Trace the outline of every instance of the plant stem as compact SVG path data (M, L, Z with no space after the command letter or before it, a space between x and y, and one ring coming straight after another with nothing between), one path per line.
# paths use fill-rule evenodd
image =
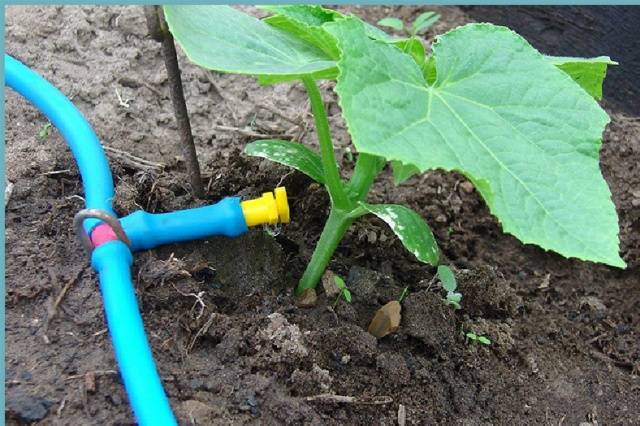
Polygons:
M385 162L382 158L370 154L360 153L358 156L352 177L349 184L352 196L352 200L356 202L365 200L373 182L384 166Z
M201 178L200 169L194 142L184 95L179 66L173 38L167 27L161 10L159 6L145 6L145 16L147 20L147 26L151 36L155 40L161 42L164 61L167 71L171 97L178 128L181 149L187 169L193 193L197 197L202 198L204 194L204 189Z
M353 223L354 219L350 217L343 211L332 208L326 223L311 259L296 289L296 296L301 294L307 289L314 288L320 280L334 253L349 226Z
M352 205L346 195L336 162L328 121L323 101L319 90L313 78L309 77L303 77L302 80L307 91L315 121L316 129L320 146L320 151L326 184L327 189L330 195L332 204L339 209L347 210Z

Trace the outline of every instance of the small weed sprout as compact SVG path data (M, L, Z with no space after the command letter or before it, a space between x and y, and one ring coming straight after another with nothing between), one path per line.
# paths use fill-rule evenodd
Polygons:
M460 302L462 298L462 294L455 291L457 288L457 282L455 277L452 271L449 267L444 265L439 265L437 271L437 275L441 282L443 289L447 291L445 301L445 303L454 307L454 309L461 309Z
M490 339L485 336L479 335L473 332L466 332L465 335L467 342L483 344L484 345L489 345L492 343Z
M38 137L43 140L49 137L51 126L52 128L52 123L49 122L44 125L43 125L38 134Z
M333 308L335 309L341 297L348 303L351 303L352 299L350 290L346 286L345 282L340 276L334 275L334 281L336 286L340 291L336 299L333 304Z
M440 19L440 14L430 11L423 13L416 18L410 27L405 28L404 23L400 19L393 17L386 17L377 22L377 25L391 28L399 32L404 32L411 37L415 37L418 35L423 34Z
M402 304L402 303L407 296L408 296L409 292L409 287L405 287L398 300L398 303Z

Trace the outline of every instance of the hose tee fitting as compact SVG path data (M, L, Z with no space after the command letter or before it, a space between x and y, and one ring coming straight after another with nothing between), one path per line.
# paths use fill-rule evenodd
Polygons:
M290 214L286 191L285 187L278 187L273 192L266 192L259 198L240 202L246 224L249 227L265 224L289 223L290 219Z

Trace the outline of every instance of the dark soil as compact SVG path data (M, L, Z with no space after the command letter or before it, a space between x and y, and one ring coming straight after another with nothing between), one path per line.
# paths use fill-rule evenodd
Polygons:
M446 258L458 271L464 309L455 311L445 305L432 269L412 259L380 220L365 217L350 230L337 252L330 269L345 277L353 293L353 304L339 303L334 311L321 289L314 309L297 308L290 293L312 252L327 213L326 192L299 173L239 154L248 137L230 127L266 134L303 134L303 141L314 144L313 123L301 85L258 86L251 78L206 73L181 59L186 96L207 189L206 201L190 197L182 160L177 156L177 137L159 45L147 37L142 10L134 7L11 7L7 7L6 49L60 87L87 116L106 146L166 165L163 172L141 167L110 153L117 191L116 208L121 215L142 208L156 213L214 202L228 195L256 196L282 182L290 193L293 223L274 230L256 229L237 239L213 238L136 254L134 279L148 336L172 405L183 424L394 424L401 404L408 424L640 424L640 313L640 118L607 108L613 120L605 135L601 163L620 216L621 252L629 267L625 270L566 259L505 235L478 195L459 174L429 173L394 188L387 170L375 186L370 200L405 203L418 211L431 223ZM133 420L106 330L97 279L71 229L72 216L83 207L82 189L73 159L54 128L47 137L38 136L47 120L13 92L6 91L7 179L14 184L6 212L6 419L10 423L72 424L131 424ZM377 341L365 330L376 309L399 296L404 287L410 288L399 331ZM323 83L338 146L347 147L348 137L329 83ZM351 8L372 22L388 14L416 16L423 8ZM458 8L437 8L442 16L435 33L471 20ZM329 393L358 398L355 403L337 403L308 397ZM490 347L465 341L462 331L473 331L491 338ZM341 163L347 172L352 166L346 154ZM70 289L53 308L66 285Z

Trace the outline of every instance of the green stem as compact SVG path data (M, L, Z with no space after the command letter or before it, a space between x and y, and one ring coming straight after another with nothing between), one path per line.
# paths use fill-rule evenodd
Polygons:
M353 223L354 219L343 211L332 208L326 223L311 259L296 289L296 295L300 295L306 290L310 288L314 288L320 280L334 253L349 226Z
M384 166L385 162L382 158L370 154L360 153L358 156L352 177L349 184L353 198L352 199L356 202L365 200L368 193L373 182Z
M339 209L348 209L351 204L346 195L340 176L336 162L328 121L324 105L320 92L313 78L309 77L303 77L302 79L310 99L312 111L314 116L317 134L320 146L320 151L326 186L331 198L332 204Z

